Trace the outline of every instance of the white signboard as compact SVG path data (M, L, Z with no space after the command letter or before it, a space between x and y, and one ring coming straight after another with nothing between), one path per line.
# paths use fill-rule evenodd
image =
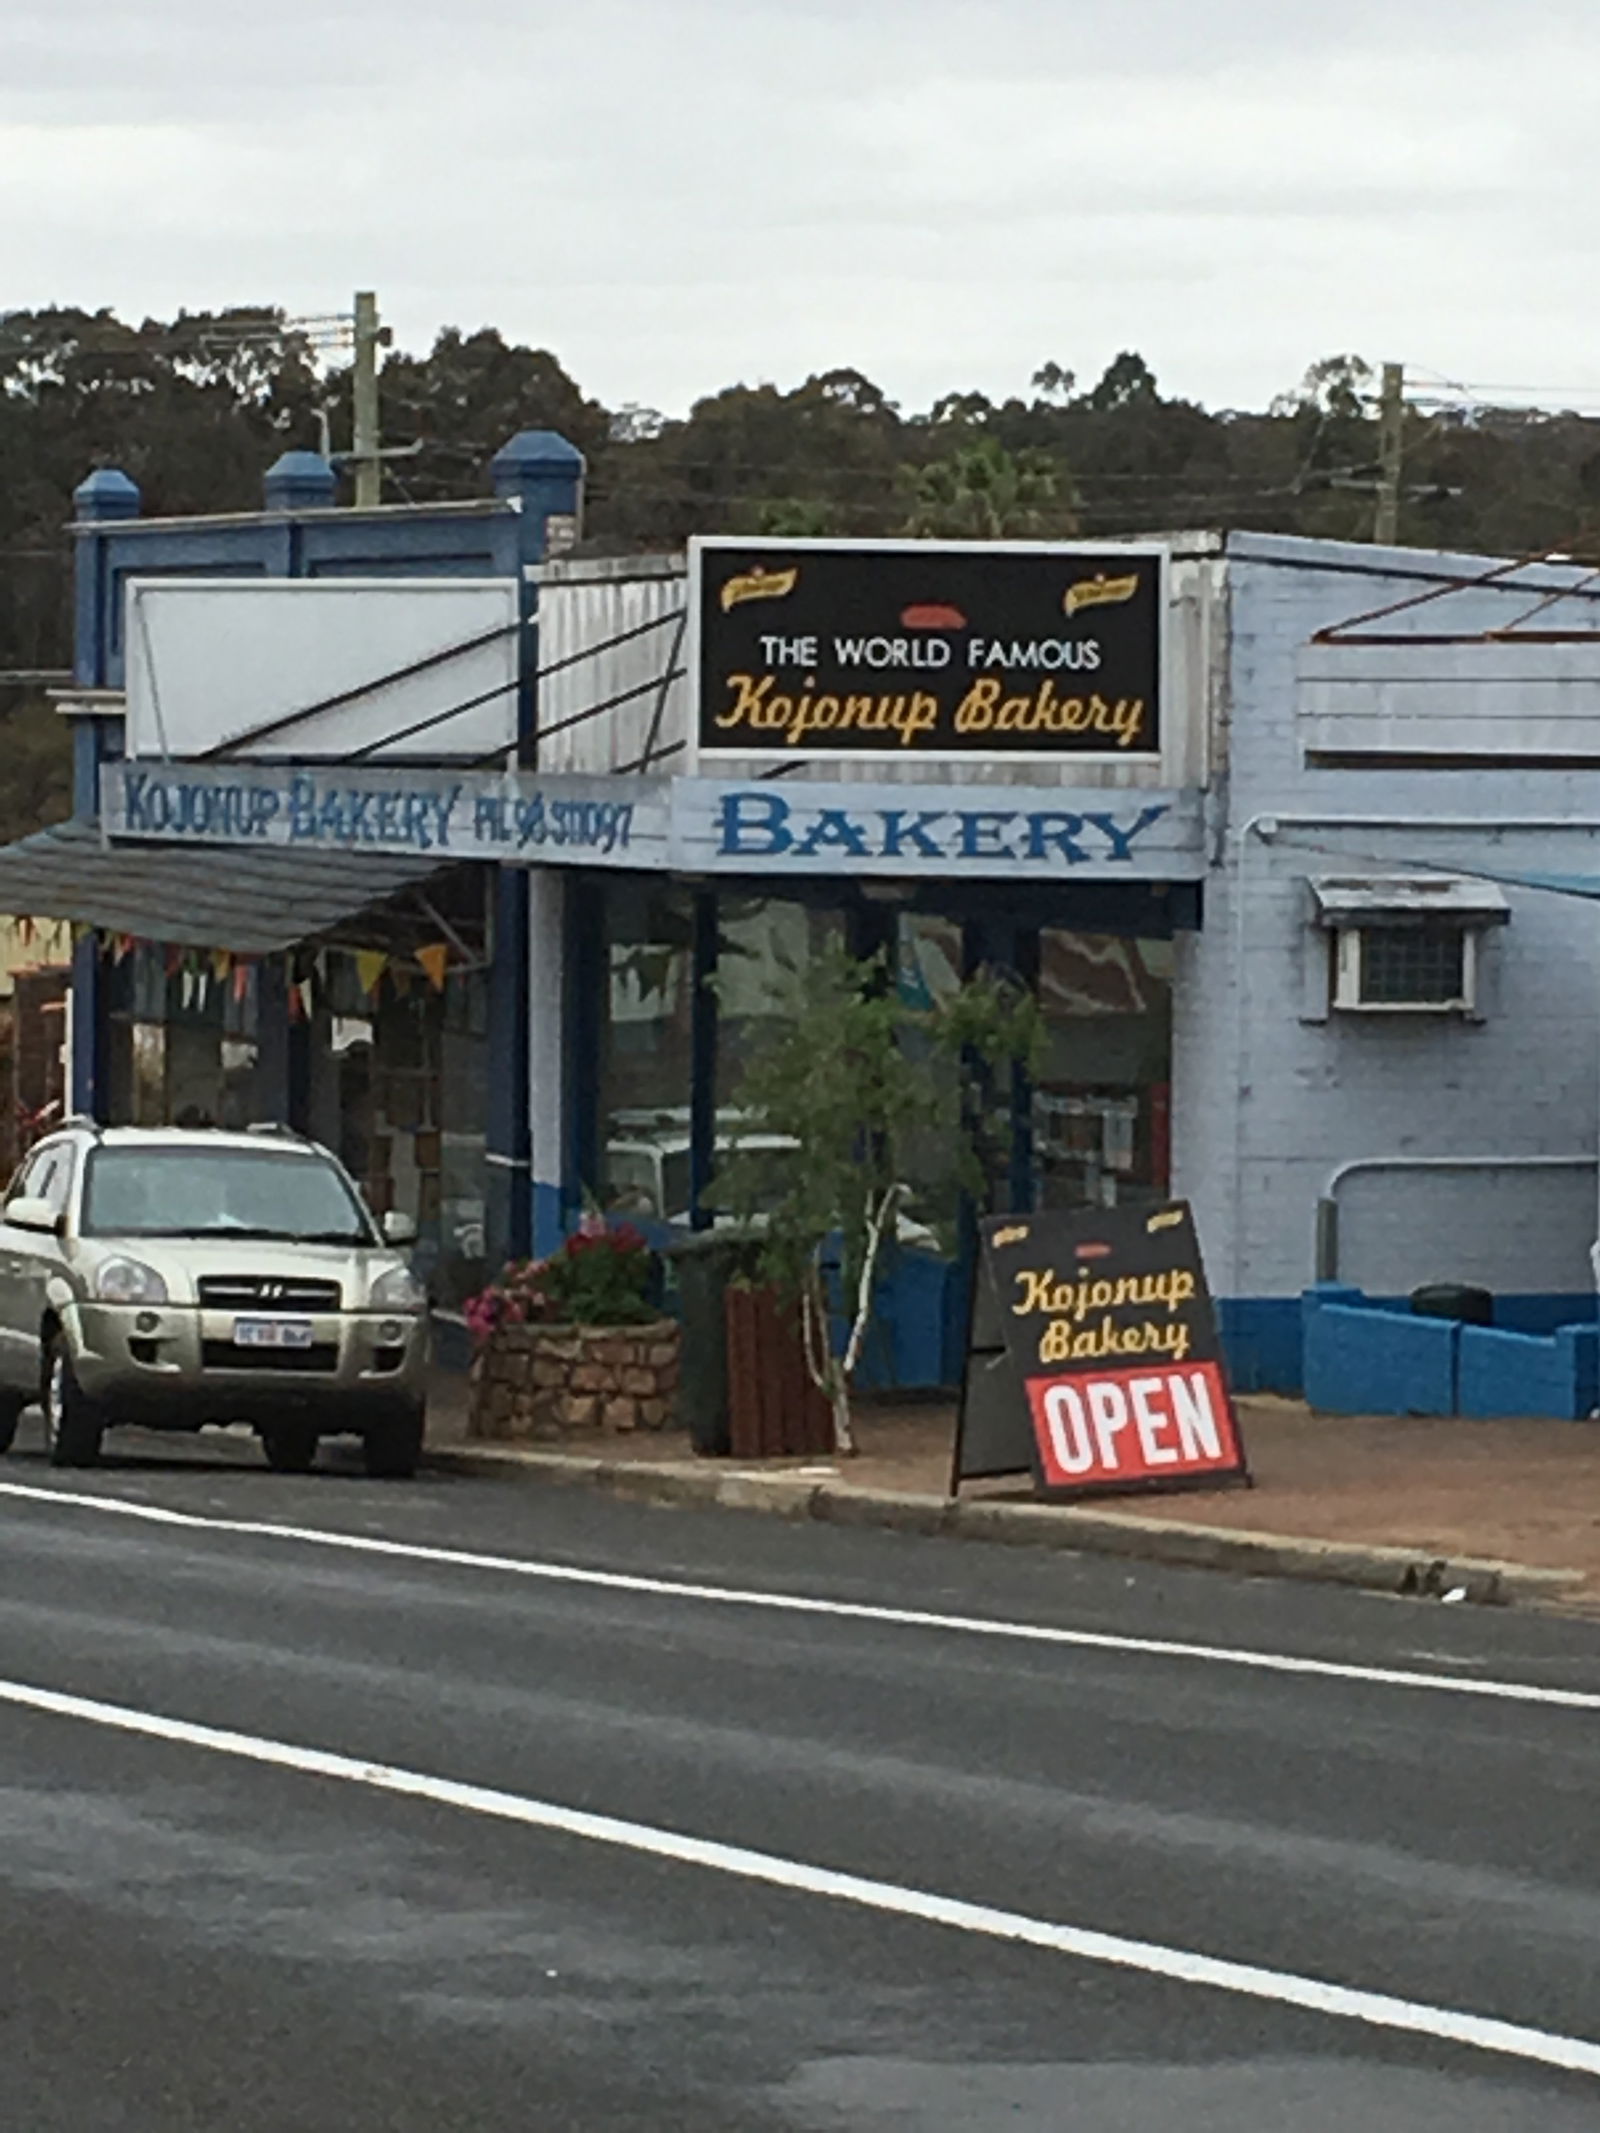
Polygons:
M1197 792L836 782L408 771L352 765L250 766L119 762L102 770L100 819L108 837L168 843L391 851L538 865L594 865L707 874L882 876L1193 881L1206 871L1200 798Z
M515 744L520 623L515 579L131 579L125 617L128 753L142 759L193 759L225 745L245 760L336 759L367 750L375 762L482 760Z

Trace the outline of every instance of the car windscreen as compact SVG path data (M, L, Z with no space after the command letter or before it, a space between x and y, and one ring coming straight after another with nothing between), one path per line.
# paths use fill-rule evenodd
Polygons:
M366 1245L373 1242L372 1225L347 1182L331 1164L320 1157L281 1150L189 1146L102 1146L92 1153L86 1178L80 1228L84 1235L249 1237Z

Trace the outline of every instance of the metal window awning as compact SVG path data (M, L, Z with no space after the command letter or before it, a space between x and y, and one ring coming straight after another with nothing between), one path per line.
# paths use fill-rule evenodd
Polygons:
M1507 923L1511 913L1503 890L1492 882L1460 876L1362 876L1313 876L1308 883L1317 924L1332 928L1371 924L1401 925L1452 924L1464 928Z
M71 820L0 848L0 911L19 917L71 920L114 934L177 946L224 949L246 956L272 955L309 940L392 947L398 934L437 939L439 924L384 907L459 867L419 855L298 850L279 846L168 846L139 841L108 845L95 825Z

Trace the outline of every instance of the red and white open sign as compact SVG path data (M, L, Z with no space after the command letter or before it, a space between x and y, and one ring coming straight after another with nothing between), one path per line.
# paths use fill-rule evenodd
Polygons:
M1181 1479L1213 1473L1237 1473L1244 1463L1232 1406L1217 1362L1205 1362L1027 1379L1026 1388L1044 1486L1069 1489Z
M1035 1212L984 1219L952 1473L953 1490L964 1480L1031 1471L1037 1495L1047 1499L1120 1491L1209 1486L1249 1479L1191 1209L1183 1202Z

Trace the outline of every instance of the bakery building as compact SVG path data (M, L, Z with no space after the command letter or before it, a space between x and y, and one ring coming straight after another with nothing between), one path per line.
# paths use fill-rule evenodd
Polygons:
M907 1002L926 1001L982 965L1006 967L1037 990L1047 1035L1039 1073L998 1092L991 1206L1120 1206L1176 1192L1191 1198L1238 1381L1294 1389L1302 1289L1320 1274L1393 1296L1431 1279L1481 1282L1530 1331L1594 1313L1597 998L1589 892L1600 870L1587 770L1600 766L1600 610L1580 569L1206 531L1110 546L707 540L686 556L587 557L577 548L582 462L562 440L534 433L496 455L493 496L449 506L335 509L331 473L308 454L273 469L262 513L184 522L145 520L126 478L102 471L79 493L78 820L0 853L0 907L78 922L71 1046L74 1102L108 1116L285 1114L337 1147L373 1196L419 1216L447 1302L507 1252L547 1247L592 1204L669 1231L708 1224L717 1151L737 1129L738 1075L784 972L828 942L883 954ZM910 1387L951 1381L963 1329L972 1214L928 1166L881 1299L871 1375Z

